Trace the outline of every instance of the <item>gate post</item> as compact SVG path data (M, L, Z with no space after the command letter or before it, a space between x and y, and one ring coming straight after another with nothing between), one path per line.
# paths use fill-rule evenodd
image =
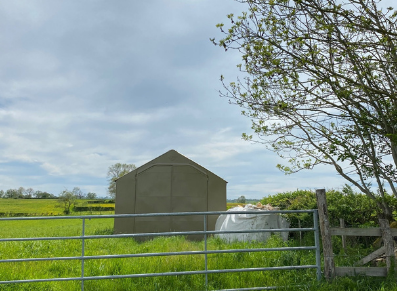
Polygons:
M330 229L329 224L328 212L326 200L326 196L325 189L317 189L316 191L317 203L319 215L320 226L323 245L324 265L324 275L327 280L332 280L335 276L335 267L333 250L332 245Z
M386 261L387 273L389 275L393 274L395 272L396 264L394 250L394 241L391 232L389 224L389 221L386 219L379 219L379 222L381 230L382 238L384 242L385 250Z

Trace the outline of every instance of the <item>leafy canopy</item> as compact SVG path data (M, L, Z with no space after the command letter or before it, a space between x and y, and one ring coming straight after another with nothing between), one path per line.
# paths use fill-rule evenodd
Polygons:
M252 119L252 129L259 138L256 142L262 142L288 161L289 165L278 165L279 169L289 174L321 164L331 165L343 177L373 199L377 199L378 206L386 216L391 217L391 210L385 198L385 184L397 198L395 185L397 180L397 40L396 12L391 8L379 9L379 1L367 0L304 0L241 0L248 6L248 11L239 16L227 15L232 25L226 30L223 23L217 25L225 35L223 39L213 42L226 50L235 49L241 52L243 63L236 66L247 75L245 79L240 79L227 85L221 75L225 90L220 94L243 108L242 113ZM374 194L371 187L374 182L379 194ZM244 139L253 140L253 135L243 134Z
M117 163L112 165L108 168L108 170L107 177L109 181L108 192L110 196L114 199L116 196L116 180L120 178L126 174L137 168L134 164L127 164Z

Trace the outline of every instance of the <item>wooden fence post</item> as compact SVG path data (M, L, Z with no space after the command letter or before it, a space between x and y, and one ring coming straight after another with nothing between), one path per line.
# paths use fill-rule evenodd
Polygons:
M319 217L320 228L321 232L323 245L324 265L324 275L327 280L332 280L335 276L335 270L334 257L332 245L328 214L325 189L317 189L316 192Z
M379 219L379 222L381 230L382 238L384 243L386 260L387 274L389 275L395 271L396 265L394 250L394 242L389 224L389 221L386 219Z

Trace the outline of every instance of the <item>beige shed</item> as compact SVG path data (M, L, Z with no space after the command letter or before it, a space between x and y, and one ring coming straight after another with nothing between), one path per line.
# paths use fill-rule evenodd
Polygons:
M116 181L116 197L115 214L122 214L186 212L209 211L226 211L226 181L203 167L174 150L169 151L127 174ZM135 233L203 230L204 224L204 216L174 216L171 217L115 218L114 223L114 233ZM214 230L216 221L218 216L210 215L207 221L207 230Z

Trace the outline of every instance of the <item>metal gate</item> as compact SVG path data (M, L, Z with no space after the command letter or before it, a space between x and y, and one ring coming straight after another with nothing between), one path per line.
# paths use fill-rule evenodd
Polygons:
M254 214L258 215L258 211L239 211L194 212L164 213L138 214L100 215L72 216L38 217L14 217L0 218L0 222L12 220L46 220L69 219L82 219L82 234L78 236L52 237L8 238L4 238L0 239L0 243L7 242L63 240L82 240L81 256L67 257L3 259L0 263L14 262L49 261L72 260L77 260L81 261L81 277L75 277L53 278L20 280L0 281L0 284L12 284L36 282L63 281L81 281L81 290L84 290L84 282L88 280L98 280L128 278L157 277L162 276L195 275L200 274L205 275L205 285L208 286L208 275L219 273L270 271L277 270L290 270L307 269L312 268L316 269L317 279L320 280L321 276L320 254L318 214L317 210L306 210L284 211L279 210L277 211L266 211L267 214L313 213L314 226L307 228L267 229L235 231L207 231L207 220L209 215L248 214ZM148 273L117 275L95 276L85 276L84 271L84 263L88 260L142 257L165 256L179 256L182 255L204 255L205 262L202 270L194 271L165 272L161 273ZM124 254L112 255L101 255L89 256L85 255L85 241L88 240L106 238L124 238L129 237L133 238L146 237L169 236L180 236L195 235L202 235L204 238L204 249L200 251L167 252L155 253ZM85 235L85 223L87 219L110 218L149 217L161 216L165 217L176 216L191 216L195 216L199 215L203 216L204 224L204 231L198 231L149 233L102 235ZM220 269L218 270L208 269L208 254L232 253L292 251L300 250L314 250L316 254L316 263L312 265L299 265L257 268ZM213 235L219 233L248 233L269 232L273 233L286 232L314 232L314 246L287 247L273 248L258 248L215 250L207 250L207 239L209 235ZM230 290L263 290L276 289L278 286L266 286L262 287L255 287L240 289L227 289Z

